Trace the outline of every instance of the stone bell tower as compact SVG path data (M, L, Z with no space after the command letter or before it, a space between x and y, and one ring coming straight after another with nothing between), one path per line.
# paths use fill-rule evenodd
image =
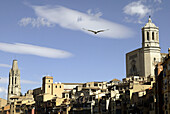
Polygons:
M144 76L154 76L154 71L156 63L160 62L161 60L161 56L159 42L159 28L153 23L152 22L151 18L149 17L148 21L142 29L142 45L144 61L143 60L144 64Z
M155 66L158 62L160 62L162 57L161 56L159 42L159 28L153 23L152 22L151 18L149 17L148 21L142 29L142 48L137 49L127 53L126 56L126 73L127 77L136 76L146 77L150 76L154 76L154 72Z
M8 103L11 103L12 100L10 98L13 96L20 96L21 94L20 78L20 70L18 68L17 60L13 60L12 68L10 70L9 74L9 78L8 93L8 98L7 99Z

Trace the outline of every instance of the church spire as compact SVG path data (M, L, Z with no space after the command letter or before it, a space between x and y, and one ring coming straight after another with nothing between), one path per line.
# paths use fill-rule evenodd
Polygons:
M10 99L12 96L20 96L21 92L20 79L20 69L19 71L17 60L13 60L12 68L10 69L9 76L8 92L8 103L14 102Z
M17 60L13 60L12 70L13 69L14 70L18 70L18 65Z

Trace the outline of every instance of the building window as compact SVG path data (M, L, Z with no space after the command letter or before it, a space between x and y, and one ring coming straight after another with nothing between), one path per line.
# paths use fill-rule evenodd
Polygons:
M19 113L21 111L18 109L16 109L16 112Z
M61 84L60 87L61 89Z
M13 83L13 76L12 78L12 85Z
M154 32L152 32L152 40L154 40Z
M142 31L142 40L144 43L144 31Z
M96 84L95 82L94 86L98 86L97 82Z
M15 83L16 85L17 78L15 76Z
M98 85L101 86L101 84Z
M50 83L50 80L49 81Z
M57 84L56 87L57 89Z
M90 84L87 85L90 87Z
M50 84L49 87L50 89Z
M149 32L147 32L147 40L149 40Z

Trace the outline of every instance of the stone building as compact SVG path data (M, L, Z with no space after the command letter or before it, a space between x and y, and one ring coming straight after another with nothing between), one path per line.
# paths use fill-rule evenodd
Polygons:
M13 60L12 68L10 69L9 76L9 80L8 91L7 102L10 103L13 101L10 99L12 96L20 96L21 94L20 78L20 70L18 69L18 65L17 60Z
M169 52L167 56L164 60L163 65L162 63L163 67L163 89L162 87L163 91L163 99L164 103L163 108L164 114L169 114L170 112L170 47L168 50Z
M7 103L7 100L5 99L0 98L0 108L4 107Z
M162 58L162 56L164 56L165 55L160 53L159 36L159 29L154 23L153 24L151 19L150 16L148 22L142 29L142 48L137 49L126 54L126 77L137 76L143 77L154 76L154 71L156 63L160 62Z

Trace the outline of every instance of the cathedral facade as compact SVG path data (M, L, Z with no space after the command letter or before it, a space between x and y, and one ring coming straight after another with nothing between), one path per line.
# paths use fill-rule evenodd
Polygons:
M146 77L150 76L154 76L154 73L155 65L163 59L161 58L165 55L160 53L159 36L159 28L153 23L152 22L151 18L149 17L148 23L146 23L144 27L142 29L142 48L137 49L126 54L126 77L137 76Z

